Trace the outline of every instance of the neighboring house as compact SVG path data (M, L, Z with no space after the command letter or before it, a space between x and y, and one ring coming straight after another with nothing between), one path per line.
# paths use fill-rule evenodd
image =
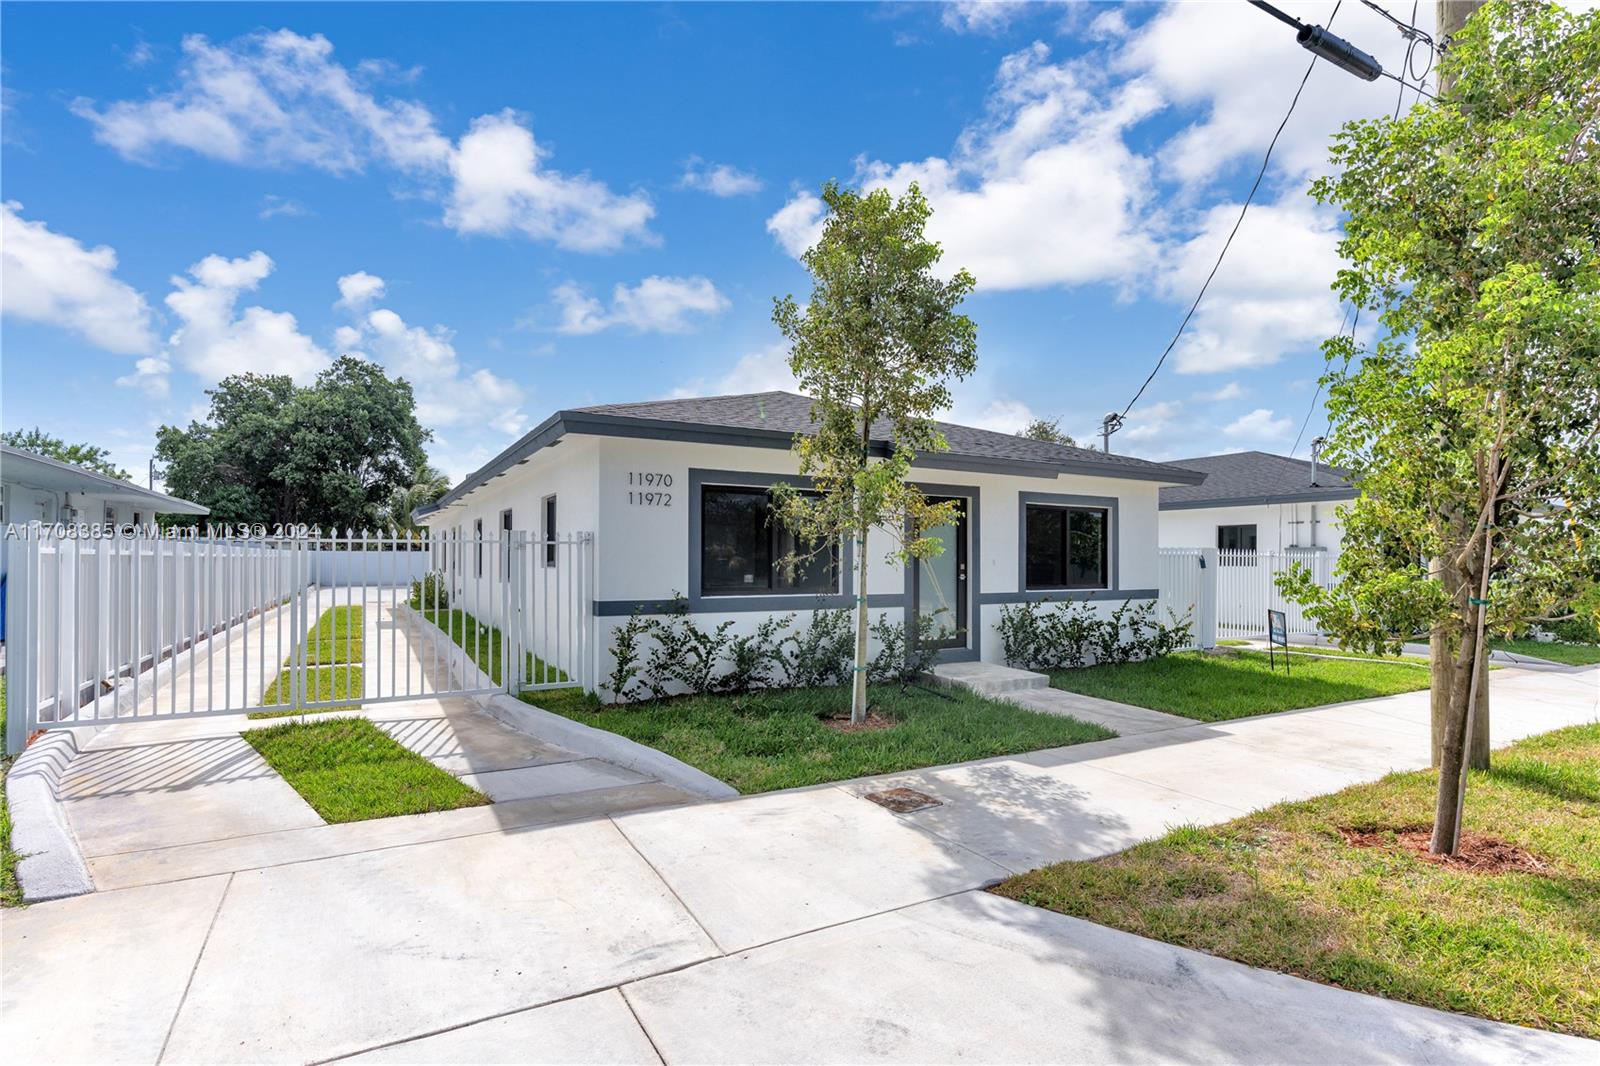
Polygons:
M796 434L810 431L810 398L776 392L597 406L557 412L415 518L435 533L494 536L500 530L529 530L540 539L582 531L596 534L583 608L595 614L596 677L608 671L611 630L637 608L659 614L680 593L703 626L731 619L742 633L767 616L849 606L854 596L853 544L841 543L790 576L778 564L795 543L787 531L769 522L768 486L782 479L803 485L791 447ZM905 568L884 561L892 540L882 532L869 541L868 603L874 615L909 621L915 612L932 613L955 632L942 653L947 659L1001 659L996 626L1002 606L1027 600L1149 601L1158 595L1158 491L1164 486L1197 485L1204 475L1174 466L943 423L949 451L919 458L912 475L929 496L962 500L963 520L943 530L947 548L940 557ZM508 564L504 553L469 550L445 561L454 588L464 592L479 575L497 577ZM556 553L535 552L533 583ZM889 446L880 432L872 447L883 455Z
M1329 568L1336 561L1342 540L1342 526L1336 508L1359 495L1343 472L1307 461L1256 451L1174 460L1174 465L1206 474L1201 484L1168 486L1160 490L1160 545L1165 548L1196 547L1271 552L1316 550L1327 552Z
M119 526L153 523L159 514L208 515L206 507L87 469L13 447L0 444L0 531L8 524L23 525L32 522ZM0 550L0 575L6 572L4 552Z

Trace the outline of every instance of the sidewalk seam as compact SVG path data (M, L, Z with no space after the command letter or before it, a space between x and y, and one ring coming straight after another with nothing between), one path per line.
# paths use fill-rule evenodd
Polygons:
M157 1064L162 1062L179 1018L187 1000L206 949L236 874L230 873L221 893L187 980L155 1060Z

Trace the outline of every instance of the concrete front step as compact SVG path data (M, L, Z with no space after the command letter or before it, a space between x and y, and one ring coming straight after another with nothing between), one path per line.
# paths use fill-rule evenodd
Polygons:
M936 681L947 686L965 688L980 695L988 696L1049 687L1048 675L980 661L941 663L934 667L932 674Z

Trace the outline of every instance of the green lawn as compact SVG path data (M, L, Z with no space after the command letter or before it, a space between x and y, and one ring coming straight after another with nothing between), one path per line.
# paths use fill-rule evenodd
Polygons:
M1281 653L1274 671L1265 652L1242 651L1221 655L1185 652L1141 662L1052 672L1052 687L1205 721L1216 721L1426 689L1429 684L1429 672L1409 665L1358 659L1295 657L1286 673Z
M470 658L497 684L503 683L502 666L502 635L498 628L478 621L471 613L459 608L436 610L431 609L420 612L442 630L446 630L453 641L466 650ZM528 683L565 682L568 676L560 670L546 664L529 651L526 655L526 671L524 678Z
M1490 642L1492 648L1513 654L1531 656L1569 665L1588 665L1600 663L1600 645L1585 644L1547 643L1524 639L1514 640L1499 640Z
M1522 1025L1600 1038L1600 726L1586 725L1531 738L1495 754L1493 770L1471 774L1465 827L1500 837L1549 864L1543 872L1474 872L1443 866L1400 848L1350 846L1340 829L1376 830L1385 841L1396 831L1431 826L1436 777L1432 771L1399 774L1323 797L1275 806L1215 828L1177 828L1164 837L1103 859L1052 866L1007 881L994 890L1011 898L1146 936L1349 989Z
M936 692L882 686L870 690L871 710L896 724L881 730L845 733L823 724L822 716L849 715L847 689L766 690L742 695L705 695L610 707L575 689L523 694L527 702L592 726L608 730L660 750L709 773L747 794L1111 738L1113 732L1074 719L1037 713L957 690Z
M306 673L307 687L306 699L313 701L324 701L354 699L359 700L364 694L363 668L358 665L342 665L308 669ZM262 706L272 706L291 703L293 699L291 673L286 668L266 690L262 698ZM292 710L277 712L253 712L246 717L253 719L276 717L298 713Z
M315 722L297 722L244 732L242 736L329 824L489 804L488 798L399 744L365 718L340 718Z
M5 775L9 773L13 758L0 752L0 906L19 906L22 902L21 890L16 875L16 865L21 856L13 850L11 842L11 822L5 786ZM5 736L6 708L6 678L0 675L0 739Z

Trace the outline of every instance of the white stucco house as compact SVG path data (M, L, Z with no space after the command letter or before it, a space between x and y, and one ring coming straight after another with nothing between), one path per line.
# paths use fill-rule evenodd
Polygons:
M415 517L435 534L492 535L501 530L529 530L541 539L581 532L595 535L582 610L593 613L595 660L583 673L596 678L608 671L611 631L637 609L659 614L681 593L702 626L733 620L738 632L775 613L807 613L854 602L852 544L842 543L790 577L777 565L794 543L787 531L769 521L768 487L780 479L803 485L791 447L795 434L810 431L810 398L778 392L602 405L557 412ZM1048 443L970 427L943 424L950 450L921 458L912 472L927 494L961 500L964 518L943 531L947 548L938 559L904 568L883 562L890 539L872 541L867 594L871 610L908 621L918 613L942 609L955 633L941 653L946 659L1001 659L995 625L1004 604L1048 598L1113 603L1158 597L1158 494L1164 487L1199 485L1205 475L1173 465ZM501 552L470 554L446 564L458 589L510 565ZM880 437L872 447L886 453L889 443Z
M1164 548L1209 548L1279 553L1311 551L1326 552L1329 571L1338 558L1343 534L1337 506L1359 495L1343 471L1258 450L1175 460L1172 465L1206 474L1202 483L1166 486L1160 490L1160 545Z
M158 515L169 514L204 516L210 512L205 506L29 451L0 444L0 529L7 523L23 524L32 522L119 526L154 523ZM4 555L0 552L0 573L5 573Z

